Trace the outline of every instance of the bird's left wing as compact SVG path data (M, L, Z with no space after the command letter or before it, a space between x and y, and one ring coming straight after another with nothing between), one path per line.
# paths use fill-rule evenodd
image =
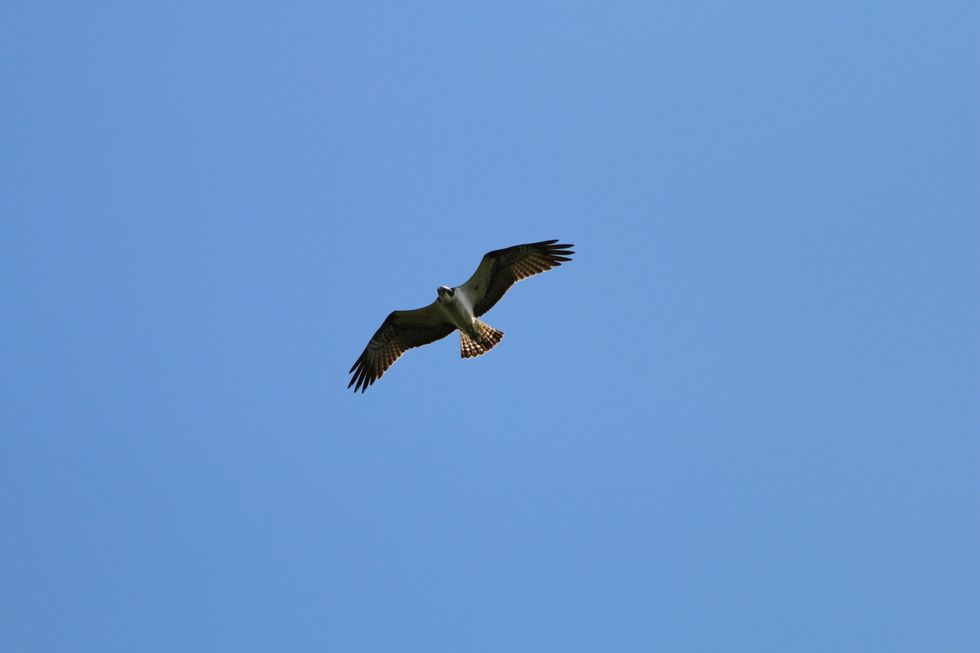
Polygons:
M350 370L353 375L347 388L354 386L355 393L359 390L363 393L369 385L373 384L405 351L436 341L452 333L456 327L446 319L433 301L429 306L414 310L394 311L386 318Z
M557 240L540 241L488 252L483 258L476 271L463 286L464 290L475 299L474 314L479 317L490 310L502 297L513 284L523 279L550 269L571 260L570 255L574 254L571 244L559 244Z

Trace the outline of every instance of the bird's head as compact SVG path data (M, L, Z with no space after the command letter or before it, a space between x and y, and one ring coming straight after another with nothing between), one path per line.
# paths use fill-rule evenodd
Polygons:
M454 296L455 289L444 286L440 286L437 290L437 293L440 300L446 299Z

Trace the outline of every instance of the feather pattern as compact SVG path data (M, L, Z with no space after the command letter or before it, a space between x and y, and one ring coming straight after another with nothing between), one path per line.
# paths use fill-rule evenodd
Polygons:
M349 371L353 375L347 387L354 386L354 392L363 392L386 372L388 368L410 349L434 342L452 333L457 328L445 319L434 303L427 307L408 311L393 311L384 321Z
M549 270L571 260L570 255L574 254L571 244L558 244L557 239L535 242L488 252L483 258L476 272L462 287L474 299L474 314L478 317L490 310L516 282L539 273Z
M459 331L460 335L461 355L462 358L470 358L483 355L495 346L502 340L504 333L476 319L476 329L479 336L479 340L471 338L466 332Z

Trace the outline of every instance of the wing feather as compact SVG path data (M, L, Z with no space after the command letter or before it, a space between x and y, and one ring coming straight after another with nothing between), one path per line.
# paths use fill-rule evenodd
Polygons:
M575 245L558 243L557 239L535 242L488 252L483 258L477 270L463 286L469 295L476 298L474 304L474 314L479 317L490 310L516 282L539 273L549 270L571 260L570 255L575 253L570 248Z
M407 350L433 342L449 335L456 327L446 320L433 302L429 306L414 310L392 312L384 321L349 371L353 375L348 386L354 386L354 392L363 392L386 372L389 367Z

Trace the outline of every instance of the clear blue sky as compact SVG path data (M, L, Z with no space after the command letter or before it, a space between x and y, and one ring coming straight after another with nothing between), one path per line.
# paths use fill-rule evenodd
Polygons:
M980 190L977 2L542 2L74 3L13 0L0 7L0 427L0 651L420 651L911 651L980 651ZM576 261L517 286L486 318L508 335L487 357L462 362L456 336L408 354L362 397L346 390L348 369L389 310L430 303L438 285L464 282L486 250L548 237L576 243Z

